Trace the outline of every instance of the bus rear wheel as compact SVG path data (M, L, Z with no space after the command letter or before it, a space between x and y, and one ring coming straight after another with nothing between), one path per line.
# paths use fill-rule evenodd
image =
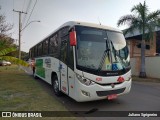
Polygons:
M59 89L59 82L57 76L53 76L52 78L52 82L53 90L55 94L55 95L60 96L61 96L62 93L61 92Z

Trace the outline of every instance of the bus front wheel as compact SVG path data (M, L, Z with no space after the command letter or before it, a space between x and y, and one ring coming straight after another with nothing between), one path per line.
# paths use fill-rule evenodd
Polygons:
M55 95L60 96L61 96L61 91L59 89L59 82L57 76L56 75L52 77L52 84Z

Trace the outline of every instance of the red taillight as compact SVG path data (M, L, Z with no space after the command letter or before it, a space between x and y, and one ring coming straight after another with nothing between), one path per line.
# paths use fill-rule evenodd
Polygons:
M117 81L121 83L124 82L124 78L120 76L117 80Z

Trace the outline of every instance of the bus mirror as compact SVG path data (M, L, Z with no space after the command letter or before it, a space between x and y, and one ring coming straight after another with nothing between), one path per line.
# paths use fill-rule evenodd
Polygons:
M72 46L76 46L77 42L76 37L76 33L77 32L73 31L72 32L71 31L69 35L70 39L70 45Z

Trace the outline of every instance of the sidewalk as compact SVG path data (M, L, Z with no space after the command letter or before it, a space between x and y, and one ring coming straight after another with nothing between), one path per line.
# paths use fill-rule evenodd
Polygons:
M27 74L32 75L33 75L33 73L31 67L27 67L21 66L21 69L27 73Z
M132 80L134 81L143 82L151 82L160 83L160 79L156 78L140 78L136 76L132 76Z

